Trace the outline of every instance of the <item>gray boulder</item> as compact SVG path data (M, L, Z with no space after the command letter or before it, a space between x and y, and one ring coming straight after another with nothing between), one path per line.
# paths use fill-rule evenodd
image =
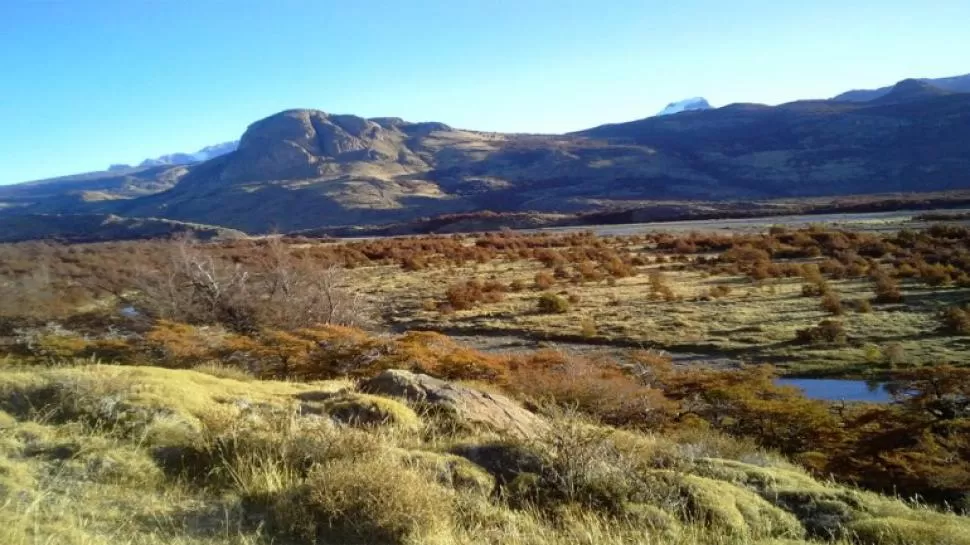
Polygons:
M362 384L359 390L372 394L402 398L414 403L422 404L451 415L458 423L478 426L524 438L531 438L548 428L547 422L533 413L523 408L510 398L497 394L480 391L425 375L401 370L388 370Z

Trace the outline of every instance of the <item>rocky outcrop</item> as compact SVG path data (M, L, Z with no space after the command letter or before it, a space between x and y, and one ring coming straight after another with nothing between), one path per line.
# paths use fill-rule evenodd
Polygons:
M316 110L288 110L253 123L241 138L238 149L227 163L220 176L223 181L230 183L271 180L310 179L341 174L341 165L358 162L419 162L404 142L409 136L402 130L409 124L384 121L380 123L353 115L335 115Z
M457 422L475 426L479 426L520 437L533 437L547 428L546 422L535 414L521 407L514 401L501 395L484 392L424 375L401 370L388 370L360 385L360 390L372 394L402 398L414 403L419 403L452 415Z

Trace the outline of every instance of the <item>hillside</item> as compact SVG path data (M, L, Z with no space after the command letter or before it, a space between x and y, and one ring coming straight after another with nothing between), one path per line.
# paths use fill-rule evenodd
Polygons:
M92 179L55 181L0 190L0 207L8 212L72 213L87 212L163 218L228 226L250 232L285 231L360 224L379 225L438 215L479 211L569 213L636 207L660 200L743 200L920 191L944 191L967 187L970 164L970 93L957 93L909 79L872 102L801 101L775 107L742 104L602 126L567 135L502 134L456 129L441 123L411 123L395 118L365 118L306 110L288 110L253 123L243 135L238 150L199 164Z
M93 172L46 179L5 186L0 186L0 211L5 210L37 209L39 206L64 210L79 210L87 203L94 201L135 198L163 191L171 188L189 171L183 166L132 167L125 165L116 165L105 171Z
M390 371L358 388L346 379L303 383L254 380L243 372L209 366L198 371L100 365L56 368L8 368L0 381L0 497L5 500L0 530L4 543L118 543L161 544L176 543L465 544L509 543L601 545L640 542L689 545L847 543L879 545L970 544L968 519L818 480L779 458L712 434L689 441L602 426L574 417L539 418L504 397L402 371ZM480 421L490 403L507 411L506 420ZM449 402L479 400L476 410L450 410ZM451 397L418 401L415 388ZM438 405L439 416L427 410Z
M0 243L34 240L55 240L63 242L87 242L165 238L184 233L189 233L198 238L204 240L215 238L225 239L246 237L245 233L235 230L221 227L155 218L128 218L103 214L62 214L58 215L32 214L12 215L0 215Z
M955 92L970 92L970 73L966 75L942 78L925 78L918 80L938 88ZM887 94L892 90L894 86L888 86L875 89L866 89L854 90L843 93L836 96L832 100L836 101L863 102L871 101Z

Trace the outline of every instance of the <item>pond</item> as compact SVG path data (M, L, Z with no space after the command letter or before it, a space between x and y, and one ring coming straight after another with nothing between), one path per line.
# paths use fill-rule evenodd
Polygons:
M861 380L825 379L778 379L777 384L797 387L803 391L807 398L831 401L845 401L879 403L887 403L892 400L892 396L886 389L885 384L873 383Z

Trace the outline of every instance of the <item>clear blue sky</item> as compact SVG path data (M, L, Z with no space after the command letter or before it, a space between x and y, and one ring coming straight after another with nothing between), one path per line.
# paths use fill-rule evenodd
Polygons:
M249 123L283 109L302 107L340 113L441 121L460 127L495 131L560 132L650 116L669 102L700 94L717 106L739 101L777 103L803 98L829 97L847 89L885 85L907 77L939 77L970 72L970 0L813 0L800 2L739 0L662 0L401 0L396 2L316 0L0 0L0 184L93 170L238 138Z

